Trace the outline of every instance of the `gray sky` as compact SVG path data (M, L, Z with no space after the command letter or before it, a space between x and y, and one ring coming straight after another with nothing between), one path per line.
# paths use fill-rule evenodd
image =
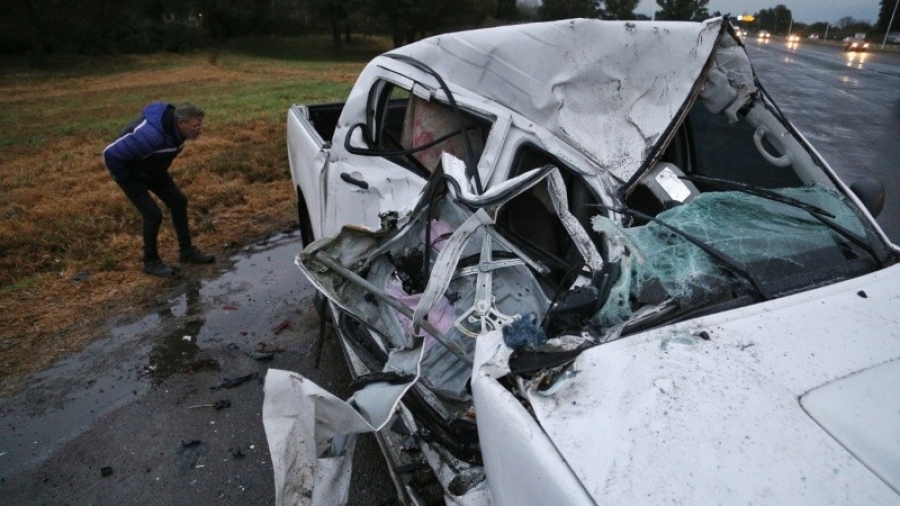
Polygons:
M844 17L849 17L874 24L877 20L881 0L710 0L707 7L710 13L717 11L737 15L746 13L751 14L763 9L773 8L780 4L790 9L796 21L806 23L821 21L833 23ZM640 0L635 12L651 16L658 7L655 0Z

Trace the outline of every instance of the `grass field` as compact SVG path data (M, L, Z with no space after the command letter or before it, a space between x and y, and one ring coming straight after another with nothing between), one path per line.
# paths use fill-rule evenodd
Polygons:
M189 213L195 244L221 258L245 244L296 225L296 208L286 156L284 122L289 105L343 100L365 62L389 48L387 40L361 39L345 48L342 58L331 57L328 38L307 37L290 39L272 38L239 41L220 53L165 54L50 61L40 63L0 61L0 392L12 390L23 373L38 370L60 357L78 350L102 331L98 325L110 317L125 315L156 294L167 292L177 281L150 277L141 273L141 218L108 175L101 160L102 150L149 101L192 101L207 110L206 129L199 140L188 143L170 170L189 199ZM175 262L178 248L168 216L160 233L160 251L164 261Z

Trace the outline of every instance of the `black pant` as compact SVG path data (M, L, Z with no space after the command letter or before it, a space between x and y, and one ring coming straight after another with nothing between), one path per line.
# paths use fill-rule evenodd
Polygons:
M169 208L171 215L180 250L183 251L191 248L191 235L189 230L187 212L187 199L177 186L169 173L165 172L154 174L148 174L138 171L133 171L125 182L117 182L126 195L139 211L143 220L143 253L145 262L159 261L158 244L158 232L163 219L162 211L150 195L151 191Z

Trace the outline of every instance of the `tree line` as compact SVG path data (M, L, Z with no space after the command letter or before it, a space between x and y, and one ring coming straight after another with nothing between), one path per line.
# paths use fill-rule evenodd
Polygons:
M526 22L584 17L619 20L649 19L634 12L641 0L80 0L76 2L55 0L3 0L3 14L0 18L0 54L25 54L39 56L51 54L97 54L142 53L163 51L184 52L209 44L223 44L233 38L256 35L279 35L288 36L322 33L330 34L336 52L356 34L388 35L397 46L431 35L462 29ZM782 4L756 13L754 27L778 34L793 31L823 31L827 28L855 31L885 30L898 0L882 0L876 27L846 17L834 27L823 22L809 25L794 24L789 9ZM707 11L709 0L655 0L657 7L654 18L662 20L702 20L722 13Z

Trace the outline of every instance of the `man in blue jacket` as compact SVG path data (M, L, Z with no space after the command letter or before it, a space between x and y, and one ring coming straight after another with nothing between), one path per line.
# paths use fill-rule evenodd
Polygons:
M143 218L143 272L157 276L174 276L174 269L162 261L158 252L158 232L163 219L162 212L150 194L154 194L169 208L180 249L179 260L186 263L214 263L214 256L199 250L192 245L187 212L187 199L175 183L168 170L175 157L182 151L185 141L197 139L202 131L205 112L193 103L184 103L177 106L155 101L144 108L142 116L130 123L115 141L105 148L102 155L108 171L127 197L137 208Z

